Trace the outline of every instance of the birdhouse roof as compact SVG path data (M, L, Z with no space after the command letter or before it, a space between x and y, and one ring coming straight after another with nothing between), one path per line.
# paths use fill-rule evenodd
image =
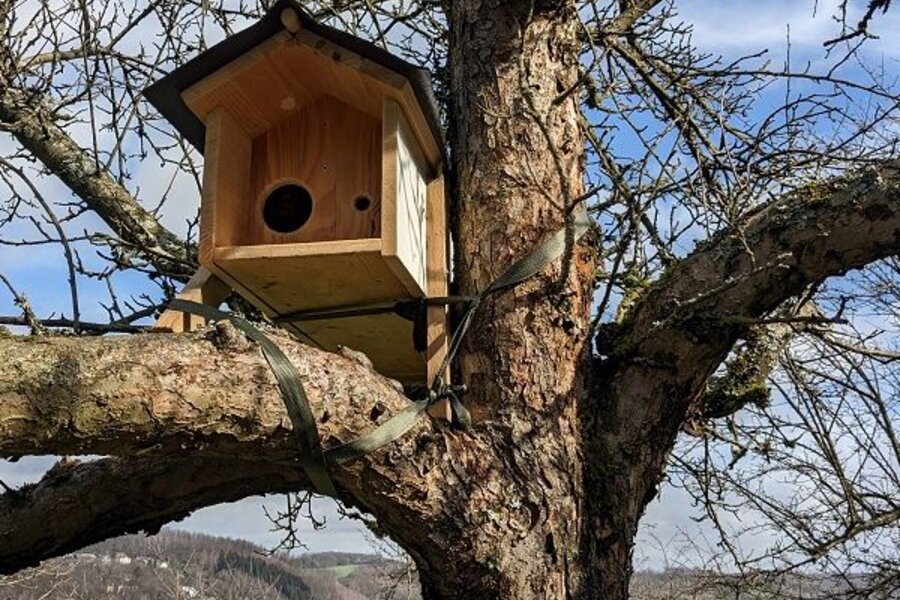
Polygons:
M370 65L369 74L380 69L398 75L407 82L434 142L433 147L440 147L442 138L436 101L433 94L429 71L412 64L367 41L318 22L294 0L279 0L256 23L213 46L167 75L144 90L144 95L163 117L170 121L184 138L202 153L204 149L205 127L203 120L186 102L183 92L279 35L288 35L281 16L284 9L292 9L298 17L301 32L318 40L317 49L321 50L322 40L358 57L354 68L363 63Z

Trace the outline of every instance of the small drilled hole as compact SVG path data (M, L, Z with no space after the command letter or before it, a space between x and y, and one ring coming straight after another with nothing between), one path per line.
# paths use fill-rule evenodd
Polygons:
M354 206L356 210L361 211L365 211L369 209L371 205L371 199L365 195L357 197L354 201Z
M286 184L275 189L266 198L263 209L263 218L266 225L274 231L281 233L290 233L298 230L307 223L311 216L313 203L310 193L302 186L295 184Z

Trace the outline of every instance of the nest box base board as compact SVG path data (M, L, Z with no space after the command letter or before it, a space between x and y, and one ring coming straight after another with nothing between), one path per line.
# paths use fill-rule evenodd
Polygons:
M337 319L300 322L292 325L296 329L328 351L336 351L339 345L362 352L368 357L376 371L404 383L423 383L426 379L426 364L424 359L413 347L413 323L393 314L381 314Z
M290 244L217 248L214 253L214 263L207 268L225 271L244 288L248 288L278 315L344 306L364 305L413 297L405 285L386 261L381 252L381 239L371 239L303 244Z
M322 244L308 244L221 248L215 253L216 261L205 266L270 317L284 316L295 312L345 305L376 304L410 297L409 293L380 255L380 240L358 240L351 243L329 243L335 250L340 246L346 251L322 255ZM299 322L284 325L303 339L334 352L339 345L362 352L371 360L376 371L406 384L422 384L430 381L440 364L446 347L446 311L444 307L431 307L428 313L428 348L424 355L416 351L413 344L413 323L392 313L335 319ZM343 274L341 278L334 278L335 273Z

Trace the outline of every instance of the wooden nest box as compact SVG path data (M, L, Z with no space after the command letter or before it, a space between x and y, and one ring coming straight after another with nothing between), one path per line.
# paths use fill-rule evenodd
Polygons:
M447 232L440 133L428 73L364 41L315 22L293 1L280 1L257 23L204 52L146 90L147 99L205 156L201 209L199 257L201 265L272 318L447 294ZM287 323L288 327L330 351L341 345L365 352L380 372L404 382L425 382L440 361L446 341L446 310L440 306L427 308L427 349L417 351L413 343L413 321L392 313Z

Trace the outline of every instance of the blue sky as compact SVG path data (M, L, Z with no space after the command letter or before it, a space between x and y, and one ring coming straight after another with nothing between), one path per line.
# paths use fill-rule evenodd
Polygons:
M796 67L806 62L821 66L827 58L821 42L835 36L840 29L833 19L840 0L767 0L748 2L729 0L681 0L678 4L683 19L694 26L694 42L701 48L730 58L766 49L773 69L779 69L784 63L788 25L792 44L792 61ZM37 312L43 316L61 312L70 316L64 261L59 246L53 245L25 249L0 247L0 271L28 296ZM636 556L638 568L659 568L678 560L671 555L681 539L712 537L710 529L690 519L697 514L684 493L667 486L650 506L641 528ZM276 511L282 502L278 497L265 500L257 498L201 510L173 527L225 536L243 538L271 547L279 541L261 510L264 503ZM368 546L359 523L339 519L331 502L324 500L317 504L318 513L329 519L324 531L308 531L305 538L310 550L366 551ZM871 30L883 38L869 42L864 53L869 61L883 62L888 72L899 73L900 45L900 8L876 20ZM178 233L184 233L186 221L195 215L200 197L194 180L183 175L174 182L172 197L163 215L163 222ZM37 479L52 462L52 458L26 458L14 464L0 461L0 478L12 486ZM135 174L134 186L141 188L141 198L157 198L168 185L170 176L156 161L145 161ZM105 320L105 313L98 303L107 298L105 287L97 281L79 278L83 318ZM41 191L50 199L66 198L70 194L57 180L45 179ZM120 288L134 293L155 291L137 276L128 276L119 281ZM70 232L102 229L94 216L86 215L69 227ZM17 314L8 294L0 289L0 314ZM12 148L10 140L0 137L0 154ZM5 238L16 237L15 229L5 229Z

